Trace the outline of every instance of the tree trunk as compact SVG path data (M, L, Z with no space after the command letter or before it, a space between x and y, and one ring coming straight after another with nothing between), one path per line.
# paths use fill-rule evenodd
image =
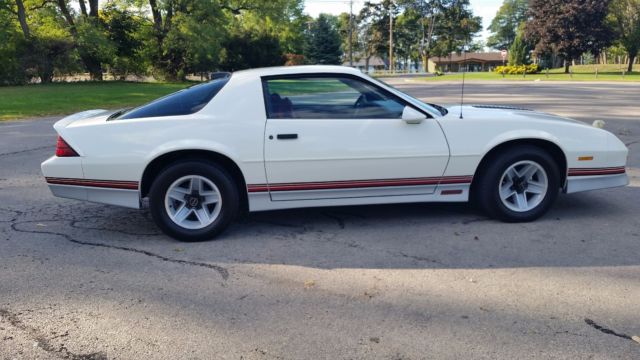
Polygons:
M162 23L163 23L162 16L157 4L156 0L149 0L149 3L151 10L153 20L153 24L154 34L157 40L158 60L161 60L163 52L163 45L164 35Z
M628 71L629 73L633 72L633 66L637 55L635 55L635 53L630 52L629 55L629 60ZM637 51L636 52L637 54Z
M21 0L15 0L18 11L18 19L25 39L29 39L30 37L30 31L26 18L26 13L23 1Z
M41 65L38 70L38 75L41 81L41 83L46 84L51 83L53 80L54 70L52 64L48 61L44 61Z
M425 73L429 73L429 61L430 57L428 53L424 53L422 57L423 62L423 66Z
M87 16L88 15L87 12L86 4L84 0L79 0L79 8L80 6L81 13L83 16Z
M570 73L570 69L571 63L569 60L565 60L565 72L563 73L568 74Z
M178 77L179 67L175 59L172 59L172 54L164 54L164 40L167 33L171 30L173 13L173 4L171 1L167 1L166 5L167 5L166 13L163 19L157 0L149 0L153 22L153 32L157 42L157 48L155 69L159 70L160 75L171 81L179 80Z
M89 16L96 18L98 17L99 0L89 0L89 5L90 9L89 12Z
M89 72L91 80L97 80L99 81L103 79L103 75L100 61L93 56L87 53L82 47L78 47L78 51L81 59L87 71ZM78 34L73 17L70 12L65 0L56 0L59 8L69 27L70 32L76 41L76 45L77 47ZM95 3L97 7L97 0L89 0Z
M94 81L103 81L103 74L102 70L101 63L92 56L83 51L79 51L81 59L82 60L90 75L90 79Z

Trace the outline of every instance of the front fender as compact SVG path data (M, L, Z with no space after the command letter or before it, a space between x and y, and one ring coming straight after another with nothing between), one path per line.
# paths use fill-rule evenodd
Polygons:
M559 139L555 136L545 131L539 130L512 130L500 134L492 138L486 145L483 150L481 157L483 158L492 150L498 146L508 142L523 140L538 140L547 141L552 143L562 150L566 157L566 151L561 144Z

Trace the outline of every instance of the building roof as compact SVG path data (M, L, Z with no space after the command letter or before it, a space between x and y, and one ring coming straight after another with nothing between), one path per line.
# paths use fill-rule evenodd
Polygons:
M447 63L450 61L453 63L464 62L466 57L467 62L471 61L492 62L499 62L504 61L500 52L490 52L488 53L474 53L460 54L452 53L451 57L447 56L441 57L434 57L430 59L434 62L438 64L443 63Z

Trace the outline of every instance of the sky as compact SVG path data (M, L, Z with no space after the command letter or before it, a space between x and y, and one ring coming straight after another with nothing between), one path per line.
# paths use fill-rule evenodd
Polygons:
M337 15L343 12L349 12L349 0L305 0L305 12L314 17L321 13L327 13ZM484 30L479 39L485 40L489 35L488 31L486 30L504 0L470 0L474 14L482 17ZM358 12L364 4L365 0L353 0L353 8L354 14Z

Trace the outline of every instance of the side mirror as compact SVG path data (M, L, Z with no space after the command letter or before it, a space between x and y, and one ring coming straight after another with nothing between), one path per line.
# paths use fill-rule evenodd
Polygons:
M403 111L402 118L402 120L406 122L408 124L419 124L423 122L423 121L427 119L427 116L412 107L408 106L406 106Z

